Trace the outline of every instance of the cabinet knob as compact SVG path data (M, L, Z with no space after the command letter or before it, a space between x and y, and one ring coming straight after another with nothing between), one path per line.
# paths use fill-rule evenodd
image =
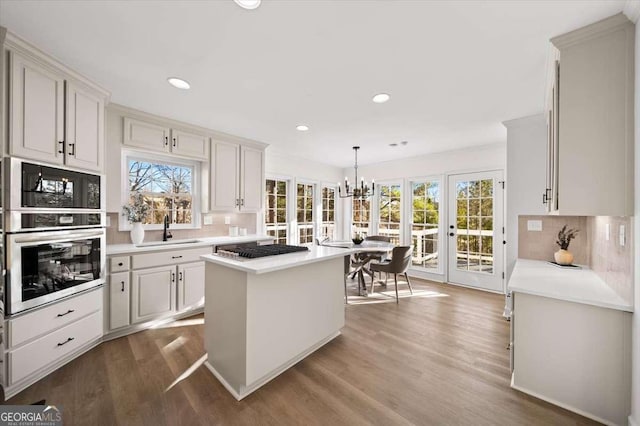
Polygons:
M123 266L123 262L119 262L118 265L119 266Z
M453 237L455 234L456 233L451 232L450 231L449 236Z

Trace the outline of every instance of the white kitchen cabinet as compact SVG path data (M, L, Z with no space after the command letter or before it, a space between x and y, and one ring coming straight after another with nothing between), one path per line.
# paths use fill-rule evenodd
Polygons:
M104 99L76 84L67 81L66 92L66 164L70 166L97 171L103 170L104 154Z
M205 266L205 261L191 263L178 265L178 312L189 307L201 305L204 303Z
M209 155L209 137L204 135L196 134L175 129L172 129L171 134L172 143L171 147L172 153L187 157L204 160L207 160Z
M104 162L104 110L108 93L93 83L8 32L4 47L9 51L9 153L14 156L37 160L52 164L64 164L72 167L102 172Z
M176 308L176 267L172 265L142 270L135 270L131 272L131 323L138 323L153 319L160 316L174 312Z
M13 155L52 163L63 164L64 157L64 77L54 69L43 64L27 58L11 50L10 55L10 93L9 114L10 118L9 135L10 140L9 153Z
M109 281L109 329L111 330L130 325L130 279L129 272L120 272L111 274Z
M227 211L256 212L262 208L264 188L264 150L225 142L214 141L212 145L211 176L211 211Z
M123 141L125 145L152 150L159 152L170 152L170 145L169 141L170 133L170 129L164 126L124 117L124 137Z
M128 117L124 117L124 135L123 142L125 145L160 153L169 153L184 157L206 161L209 155L209 138L208 136L171 128L165 124L140 120Z
M548 92L549 149L546 192L543 197L550 213L566 215L597 216L628 216L633 214L633 179L634 109L633 100L634 86L634 25L621 13L609 18L552 39L552 43L557 49L558 61L551 73L553 77Z

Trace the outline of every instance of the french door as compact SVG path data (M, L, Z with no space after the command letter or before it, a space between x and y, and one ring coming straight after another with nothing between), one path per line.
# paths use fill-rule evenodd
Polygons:
M448 277L450 282L493 291L503 291L503 240L504 236L502 171L490 171L449 176L449 213L447 233L449 241L448 260Z

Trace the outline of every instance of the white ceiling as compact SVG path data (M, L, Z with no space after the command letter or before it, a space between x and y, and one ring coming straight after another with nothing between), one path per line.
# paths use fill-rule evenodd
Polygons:
M543 111L545 73L549 38L622 11L625 0L593 1L471 1L263 0L262 6L252 12L239 8L232 0L200 1L0 1L0 23L112 91L112 102L272 144L275 150L343 167L353 164L351 145L361 145L360 158L362 164L503 141L507 135L500 122ZM167 85L166 77L178 76L189 80L193 89L184 92ZM382 91L392 95L387 104L372 104L371 97ZM407 147L390 148L389 143L409 140ZM304 134L294 129L303 122L312 129Z

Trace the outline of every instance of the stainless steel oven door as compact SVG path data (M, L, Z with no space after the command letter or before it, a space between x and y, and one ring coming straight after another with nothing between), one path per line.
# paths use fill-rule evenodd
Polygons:
M6 301L8 301L7 314L13 314L45 304L104 283L106 259L106 232L101 228L15 234L7 234L7 250L6 255L8 272Z

